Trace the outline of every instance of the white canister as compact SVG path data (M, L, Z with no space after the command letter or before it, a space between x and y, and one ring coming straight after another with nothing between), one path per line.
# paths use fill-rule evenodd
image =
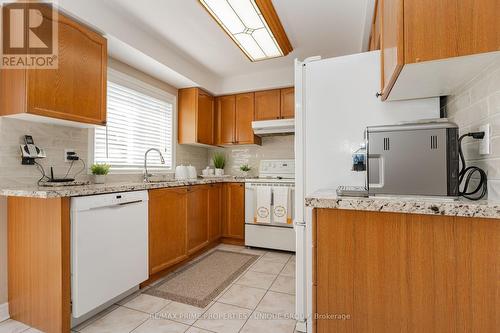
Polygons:
M180 180L184 180L188 178L188 169L186 166L182 165L178 166L177 166L175 170L175 179Z
M215 171L215 176L223 176L224 174L224 169L222 169L216 168Z
M188 178L191 179L197 179L197 171L195 167L191 165L190 164L187 168L188 172Z

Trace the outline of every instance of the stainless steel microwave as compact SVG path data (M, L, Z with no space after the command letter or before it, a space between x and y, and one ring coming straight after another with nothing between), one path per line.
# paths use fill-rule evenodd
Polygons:
M366 133L367 143L367 167L368 189L369 195L412 195L445 196L457 197L459 193L459 164L458 141L458 126L450 121L439 121L420 123L409 123L400 125L378 126L367 127Z

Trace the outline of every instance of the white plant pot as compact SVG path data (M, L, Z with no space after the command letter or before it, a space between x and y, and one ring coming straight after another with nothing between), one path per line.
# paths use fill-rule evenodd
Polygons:
M94 183L97 184L104 184L106 179L106 175L93 175L94 179Z
M224 169L220 169L216 168L215 171L215 176L223 176L224 174Z

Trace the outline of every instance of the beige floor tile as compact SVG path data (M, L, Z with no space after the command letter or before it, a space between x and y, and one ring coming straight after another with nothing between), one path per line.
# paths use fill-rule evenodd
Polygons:
M295 262L292 262L290 259L288 262L280 273L280 275L295 277Z
M243 253L257 255L261 256L265 255L268 251L267 250L252 248L245 248L241 251L239 252Z
M200 308L177 302L172 301L172 302L158 312L156 315L160 318L166 319L186 324L191 326L205 311L205 309Z
M293 277L285 276L281 275L277 277L270 289L272 291L290 294L295 294L295 278Z
M295 311L295 296L287 294L269 291L264 297L260 303L257 307L256 311L283 315L281 316L293 315Z
M294 332L296 321L292 319L280 318L277 316L269 314L257 312L254 312L251 317L244 326L240 333L254 333L258 332L262 333L266 332L279 333L290 333Z
M216 249L223 250L231 251L235 252L239 252L245 249L245 248L246 247L242 246L227 244L219 244L216 248Z
M128 333L150 318L150 315L124 307L120 307L107 315L97 320L82 330L81 333Z
M102 311L96 315L77 326L73 328L74 331L81 332L83 329L99 319L105 316L115 310L120 306L117 305L113 305Z
M269 251L262 257L266 259L271 259L285 263L287 263L291 257L292 256L290 253L282 252Z
M215 303L193 326L215 332L220 333L237 333L242 327L250 316L252 312L251 310L241 308L221 303Z
M165 299L145 294L141 294L139 295L123 305L128 308L152 314L157 312L164 308L170 301Z
M254 288L246 286L238 285L232 285L230 289L220 298L219 298L217 302L233 305L253 310L258 304L265 294L266 290Z
M190 327L187 325L172 321L163 319L150 319L144 323L134 330L132 333L182 333L186 332Z
M10 319L0 323L0 333L19 333L25 331L30 327L20 322Z
M211 333L213 332L205 330L195 327L191 327L185 332L188 333Z
M265 256L260 259L252 266L251 266L249 270L251 271L255 271L263 273L274 274L279 274L285 265L285 264L286 263L279 259L267 258Z
M249 270L235 282L235 284L248 286L251 287L265 289L269 289L275 279L276 279L277 275L258 272Z

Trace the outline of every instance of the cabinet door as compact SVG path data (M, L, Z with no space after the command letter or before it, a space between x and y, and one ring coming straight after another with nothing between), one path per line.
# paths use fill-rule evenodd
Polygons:
M73 121L96 124L105 124L106 120L107 52L107 42L103 37L59 13L58 18L58 36L59 40L58 69L33 69L27 70L28 99L27 108L28 113Z
M284 119L290 118L294 118L295 110L294 89L292 86L291 88L281 89L281 118Z
M267 120L280 119L280 101L281 97L279 88L275 90L272 90L255 92L255 120Z
M214 241L221 237L222 231L221 232L222 223L221 206L222 184L210 184L209 187L208 201L209 219L209 241Z
M205 185L200 185L196 186L188 187L187 200L187 220L188 248L188 254L195 252L204 246L208 243L208 199L209 187Z
M187 240L186 199L186 188L175 188L171 189L158 189L149 191L149 273L153 274L163 270L187 258L187 253L186 244Z
M203 91L199 90L198 99L197 122L197 142L200 143L210 145L214 145L214 101L213 97Z
M500 25L498 22L500 11L500 1L496 0L458 0L457 9L458 7L458 18L459 26L458 52L459 56L496 51L500 51Z
M251 124L254 118L254 93L236 94L236 142L239 144L250 144L254 143L254 135L253 130Z
M236 99L234 95L229 96L222 96L217 98L218 127L218 144L231 144L235 143L235 117Z
M381 5L382 22L381 41L381 85L382 99L386 100L404 64L403 33L404 35L403 16L403 0L382 0Z
M244 207L245 201L245 194L244 183L224 183L223 200L223 208L224 212L223 227L223 236L229 238L244 240L244 227L245 211Z

